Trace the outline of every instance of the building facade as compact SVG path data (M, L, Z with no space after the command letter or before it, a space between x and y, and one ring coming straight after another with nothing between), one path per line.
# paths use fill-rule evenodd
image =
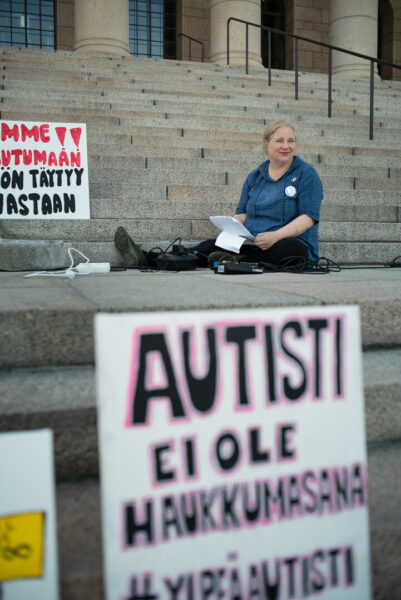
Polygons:
M385 60L391 63L401 64L401 0L113 0L0 0L0 44L121 55L127 54L168 59L184 59L201 60L201 41L205 60L209 62L227 63L227 19L232 17L275 29ZM298 53L298 65L301 70L312 72L328 72L328 49L313 43L299 40ZM295 54L294 39L274 33L270 36L272 68L294 69ZM251 25L248 31L249 64L253 67L268 65L269 43L267 32ZM350 79L369 76L369 62L334 51L333 56L334 73ZM232 21L230 25L230 63L243 65L245 60L245 24ZM379 75L385 79L401 79L401 71L382 64L379 68ZM199 41L190 42L187 36Z

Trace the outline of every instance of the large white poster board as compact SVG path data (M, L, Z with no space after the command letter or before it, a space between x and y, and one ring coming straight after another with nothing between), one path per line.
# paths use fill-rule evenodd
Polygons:
M0 478L1 484L0 503L0 600L58 600L58 574L53 450L52 432L47 429L27 432L0 433Z
M107 600L170 599L286 600L313 597L329 600L370 600L367 471L364 428L359 315L357 306L265 310L150 313L118 315L102 314L96 319L96 348L105 567Z
M0 122L0 219L90 219L86 125L82 123L60 123L8 121L4 120Z

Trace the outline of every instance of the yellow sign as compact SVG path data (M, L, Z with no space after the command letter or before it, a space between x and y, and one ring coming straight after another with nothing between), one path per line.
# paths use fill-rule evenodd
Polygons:
M40 512L28 513L4 516L0 517L0 582L3 581L24 578L41 577L43 573L44 535L44 514Z

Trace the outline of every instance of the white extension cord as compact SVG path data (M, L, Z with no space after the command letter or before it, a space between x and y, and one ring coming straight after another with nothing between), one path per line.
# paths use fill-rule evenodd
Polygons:
M75 268L76 272L79 274L104 273L110 272L110 263L95 263L88 262L84 263L79 263Z
M85 275L93 273L106 273L110 272L110 263L91 263L88 258L80 251L74 248L68 248L68 253L71 263L69 267L63 271L58 272L46 271L35 272L24 276L25 277L45 276L62 277L66 277L73 280L77 274L81 275ZM74 259L72 255L73 250L74 251L87 261L83 262L74 267Z

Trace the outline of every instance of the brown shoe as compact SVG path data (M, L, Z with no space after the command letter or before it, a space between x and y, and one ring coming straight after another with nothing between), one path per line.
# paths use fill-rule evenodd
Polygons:
M127 231L122 227L118 227L115 233L114 240L114 244L117 251L119 253L122 265L127 267L134 266L147 266L148 262L146 257L139 245L136 244L129 235Z

